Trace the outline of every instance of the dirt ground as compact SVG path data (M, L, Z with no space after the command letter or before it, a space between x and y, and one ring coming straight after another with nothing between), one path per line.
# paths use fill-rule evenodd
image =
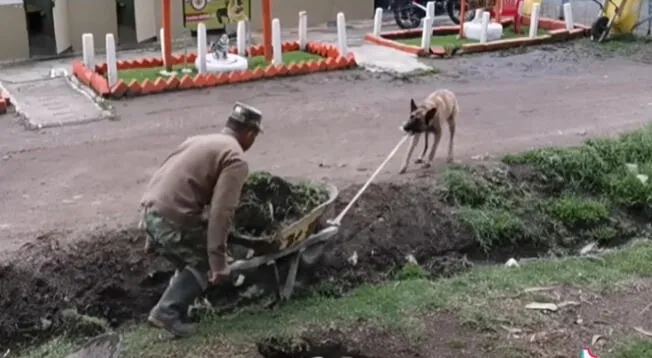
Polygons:
M263 110L266 131L249 155L252 168L286 176L328 180L342 187L365 180L400 137L397 127L405 118L410 95L420 99L436 88L447 87L457 92L463 110L456 140L457 161L473 161L475 156L527 149L533 146L574 144L592 135L612 134L639 126L649 119L652 73L644 62L615 56L595 59L573 45L555 49L545 48L508 57L499 55L464 57L441 65L447 71L442 76L404 79L356 71L329 74L154 96L115 103L121 120L30 133L4 118L0 122L0 248L6 254L0 266L0 308L14 314L0 326L0 342L41 335L52 327L65 327L65 323L53 322L62 308L73 306L85 314L107 317L111 325L142 316L158 297L166 276L147 277L148 273L169 269L164 263L142 254L142 239L135 229L137 203L146 180L168 152L188 135L218 131L234 100L251 103ZM447 276L468 265L459 253L471 244L468 237L430 197L421 195L425 190L412 184L415 175L431 175L415 168L403 177L396 174L401 158L396 158L369 192L347 219L330 255L332 266L325 267L320 274L332 276L353 252L366 256L359 267L338 276L343 286L383 279L382 273L412 254L433 273ZM431 340L415 346L397 346L395 357L432 356L444 343ZM468 333L463 327L446 330L462 337ZM438 223L424 220L436 211ZM440 326L433 326L433 337L441 336ZM342 194L343 201L352 196L351 188ZM435 317L433 321L446 321L447 317ZM386 357L376 354L356 357Z
M477 328L462 324L454 312L439 312L423 318L423 332L417 336L410 336L402 333L382 331L367 322L362 321L347 327L337 327L309 329L294 341L263 341L246 356L272 358L288 357L305 358L319 356L326 358L350 357L355 358L418 358L437 357L450 358L479 356L497 358L565 358L578 356L581 347L592 346L591 351L600 357L609 356L617 345L634 336L645 337L639 330L649 331L650 303L652 296L652 281L641 280L610 294L600 293L577 287L554 287L544 288L540 291L492 303L491 310L509 312L516 315L532 317L537 323L517 326L507 322L484 327L479 332ZM524 308L528 303L542 300L564 306L556 312L544 311L529 311Z

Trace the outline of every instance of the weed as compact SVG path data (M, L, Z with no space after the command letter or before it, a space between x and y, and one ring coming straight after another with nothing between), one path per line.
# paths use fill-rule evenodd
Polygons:
M463 206L478 207L483 205L487 202L490 191L489 185L482 179L472 175L469 171L461 169L449 169L444 172L441 179L445 190L444 195L444 199L454 205Z
M645 209L651 201L652 197L652 186L642 182L637 176L625 169L622 169L614 173L607 175L606 184L606 190L608 194L616 204L620 205L627 208L638 211Z
M611 243L615 240L619 238L620 232L616 229L610 226L602 225L604 226L598 226L593 228L588 231L588 236L598 243L603 245L607 245Z
M558 148L542 149L526 152L516 155L507 156L502 160L508 164L529 164L534 166L541 176L541 180L546 184L551 191L559 193L563 190L583 191L596 191L602 187L602 173L608 172L608 166L600 156L597 150L589 146L583 146L572 148Z
M525 241L535 241L537 235L517 216L508 211L500 209L478 209L467 207L461 207L458 212L461 222L469 226L476 236L476 241L482 248L486 252L497 246L505 246L514 244Z
M415 263L409 263L405 264L398 273L397 278L399 280L406 280L423 279L427 277L425 270L419 265Z
M565 224L571 227L593 225L605 220L609 217L610 212L606 205L598 201L569 196L554 199L550 205L550 213Z

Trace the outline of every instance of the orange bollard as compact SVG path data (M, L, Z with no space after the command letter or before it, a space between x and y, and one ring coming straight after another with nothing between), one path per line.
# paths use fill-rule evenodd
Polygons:
M172 65L171 32L171 0L163 0L162 13L162 20L164 32L164 38L161 40L165 47L164 60L165 67L167 71L172 71Z
M466 8L466 0L460 0L460 12L459 19L460 23L459 32L459 37L460 39L464 39L464 23Z
M272 60L272 28L271 21L272 23L271 14L271 0L262 0L262 14L263 32L264 54L265 59L269 64Z

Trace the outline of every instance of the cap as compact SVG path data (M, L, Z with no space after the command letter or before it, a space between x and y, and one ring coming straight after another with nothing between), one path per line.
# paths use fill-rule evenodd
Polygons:
M261 122L262 120L262 113L254 107L244 104L240 102L236 102L229 117L230 120L234 120L259 131L262 132L263 130Z

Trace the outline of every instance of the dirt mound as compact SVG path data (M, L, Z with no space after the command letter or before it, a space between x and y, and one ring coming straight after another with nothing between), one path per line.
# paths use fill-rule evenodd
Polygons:
M433 275L444 276L452 274L468 265L461 253L474 245L473 235L464 227L457 224L450 208L440 201L432 182L428 180L415 180L408 184L396 184L390 183L372 184L343 220L341 229L324 260L325 265L318 273L322 278L326 275L345 286L349 287L365 282L375 282L386 278L406 264L408 255L412 255L425 270ZM336 212L344 208L360 187L355 185L342 192L336 206Z
M86 326L86 332L73 332L74 334L93 335L104 326L113 326L138 317L154 305L166 280L148 276L151 271L163 272L170 269L164 261L146 256L142 250L144 239L135 229L123 230L109 230L97 232L86 240L78 241L71 245L60 245L59 240L64 233L52 233L38 237L34 242L24 246L12 256L11 261L0 266L0 307L3 313L3 318L0 323L0 342L24 343L36 338L41 339L54 334L59 334ZM80 320L87 321L85 325L79 325ZM96 319L94 323L92 317L99 317L107 320Z
M24 343L34 339L42 339L55 334L92 335L102 331L103 327L116 326L128 320L141 318L156 303L172 272L172 267L162 259L146 255L143 250L144 238L136 228L123 230L100 230L82 240L66 240L72 245L60 245L60 238L76 234L54 233L42 236L13 255L11 261L0 268L0 309L9 313L0 323L0 342ZM447 208L438 201L435 193L428 183L406 185L384 184L372 185L344 220L341 232L333 242L315 273L310 273L303 282L319 279L329 279L340 293L363 282L380 281L406 264L406 255L413 255L426 271L438 275L449 274L466 265L460 252L473 244L472 236L456 224ZM359 188L355 187L343 191L336 208L342 209ZM80 320L89 323L88 317L100 318L93 324L79 325ZM356 265L350 264L348 258L355 252L358 256ZM222 296L231 291L220 290Z

